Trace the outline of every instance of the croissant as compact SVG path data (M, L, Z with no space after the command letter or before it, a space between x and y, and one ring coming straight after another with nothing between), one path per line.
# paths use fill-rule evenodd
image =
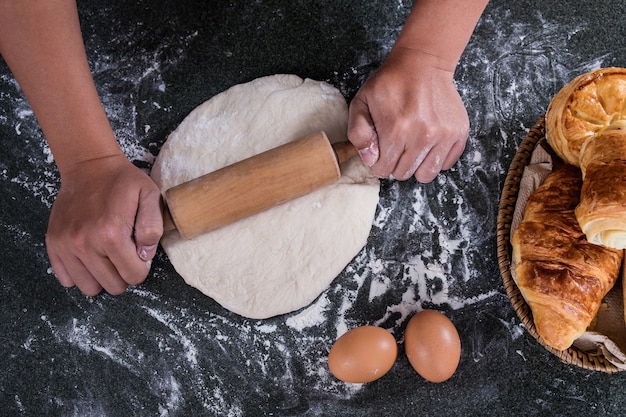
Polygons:
M546 139L553 150L566 162L575 166L579 166L579 156L584 143L598 133L608 129L618 129L626 127L626 68L611 67L598 69L578 76L563 87L552 99L547 109L545 122L546 130Z
M602 300L617 280L624 251L607 248L590 243L585 239L574 213L574 208L578 205L582 181L580 169L566 163L548 175L543 184L536 189L527 200L523 218L513 234L512 239L515 278L517 285L531 310L537 331L546 344L558 350L564 350L571 346L574 340L583 334L596 315Z
M575 210L575 214L581 227L589 242L617 249L626 249L626 131L618 130L610 130L597 135L584 144L581 152L580 165L583 175L583 181L580 198L580 203Z
M602 68L579 76L563 87L551 101L546 114L546 139L554 151L566 162L581 168L583 175L582 193L580 199L580 207L576 209L575 213L582 230L590 242L617 249L626 249L626 172L624 167L626 155L626 131L621 129L626 129L626 68Z

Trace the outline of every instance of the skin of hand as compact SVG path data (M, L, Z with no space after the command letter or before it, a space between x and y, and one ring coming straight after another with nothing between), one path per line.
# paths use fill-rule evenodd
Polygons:
M136 285L144 281L149 271L161 234L162 227L159 190L145 173L131 164L125 156L120 155L89 161L64 176L57 198L52 208L46 240L48 254L57 278L66 287L76 286L86 295L97 295L103 288L112 295L123 293L129 285Z
M145 173L130 162L120 149L101 104L90 71L82 40L76 6L74 0L1 0L0 5L0 52L15 76L31 105L52 151L61 175L61 187L51 212L46 239L48 253L55 273L61 284L68 287L76 285L85 295L96 295L103 289L112 294L119 294L129 286L145 281L162 232L161 196L158 188Z
M357 148L365 164L371 167L374 174L382 178L391 176L399 180L406 180L413 176L419 181L425 183L431 182L441 170L450 169L458 159L463 151L469 130L469 121L466 109L454 85L452 72L429 65L419 54L409 50L396 50L374 74L370 77L357 94L350 105L350 125L349 136ZM366 147L359 147L356 143L365 143Z
M391 176L403 181L414 176L419 181L425 183L431 182L441 170L451 169L463 152L469 131L469 117L453 80L455 67L487 2L486 0L417 0L409 17L389 55L379 69L372 74L357 93L350 104L349 114L348 137L358 151L364 163L372 168L374 174L382 178Z

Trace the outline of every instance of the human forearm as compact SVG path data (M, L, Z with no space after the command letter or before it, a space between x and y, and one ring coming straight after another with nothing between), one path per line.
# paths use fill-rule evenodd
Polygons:
M453 71L471 36L476 24L489 0L417 0L394 46L394 50L404 49L414 51L433 58L436 65L441 69Z
M102 107L90 73L83 45L75 2L71 0L49 0L45 1L27 0L0 0L0 52L10 67L31 105L46 137L61 173L73 171L80 163L121 153Z
M130 285L138 284L146 278L162 232L162 219L160 207L160 191L149 177L128 160L117 143L97 93L87 61L74 0L0 0L0 52L14 73L37 117L61 173L61 186L51 212L46 238L46 244L53 271L63 286L77 286L87 295L97 295L103 288L111 294L120 294Z

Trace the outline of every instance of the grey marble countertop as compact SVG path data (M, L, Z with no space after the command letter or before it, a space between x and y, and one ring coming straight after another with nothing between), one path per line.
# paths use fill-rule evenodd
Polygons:
M470 114L471 134L464 154L455 168L429 183L383 181L374 226L366 247L311 307L267 320L251 320L235 315L184 283L161 249L146 282L115 298L105 294L86 299L77 289L63 289L51 274L43 240L49 212L59 186L59 176L33 114L4 62L0 61L0 238L0 415L51 416L368 416L624 416L626 374L604 374L567 365L541 347L522 327L504 290L496 256L496 217L503 180L518 146L560 87L574 76L600 66L626 66L624 5L623 1L492 1L483 15L457 69L456 81ZM101 98L123 149L138 166L148 169L168 135L194 107L230 86L275 73L290 73L332 83L349 99L389 51L413 3L408 1L301 1L265 0L244 2L160 1L96 1L79 1L87 51ZM390 329L400 343L409 316L425 307L442 311L457 325L462 341L462 358L455 376L440 385L426 382L412 370L401 350L398 360L388 375L370 384L354 385L335 380L326 369L326 354L341 329L372 323Z

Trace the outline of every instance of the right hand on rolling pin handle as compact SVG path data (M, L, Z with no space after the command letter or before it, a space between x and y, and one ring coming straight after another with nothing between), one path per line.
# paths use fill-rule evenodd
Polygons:
M418 53L413 51L397 49L387 60L367 81L351 102L350 109L349 139L359 151L365 164L372 167L373 173L382 178L391 176L399 180L406 180L413 176L419 181L425 183L431 182L441 170L451 169L463 151L468 136L469 124L467 112L453 83L453 72L439 69Z
M451 168L462 153L468 136L469 126L468 114L454 84L453 76L460 57L488 0L416 0L410 15L383 65L368 79L351 103L348 137L358 150L365 164L372 167L372 171L380 177L392 176L403 181L413 176L420 182L431 182L440 171Z

